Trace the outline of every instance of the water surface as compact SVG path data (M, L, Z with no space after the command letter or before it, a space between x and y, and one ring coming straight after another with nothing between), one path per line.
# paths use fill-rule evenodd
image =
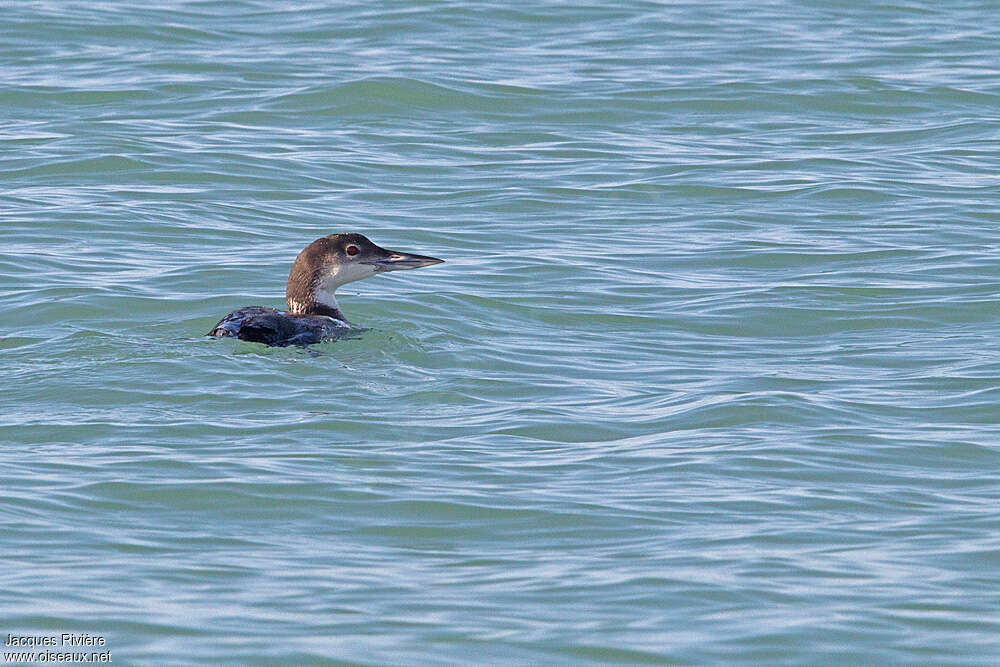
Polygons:
M8 2L0 45L0 546L0 634L100 634L119 664L690 663L992 664L1000 657L1000 426L1000 169L1000 15L992 2L681 3L366 3L158 2ZM291 259L318 235L358 230L383 246L446 258L446 264L351 284L340 291L343 311L371 329L357 338L295 350L203 337L226 311L252 304L280 307Z

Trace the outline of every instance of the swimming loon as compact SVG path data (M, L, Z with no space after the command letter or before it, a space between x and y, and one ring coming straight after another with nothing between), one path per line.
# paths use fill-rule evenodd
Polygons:
M383 272L424 267L440 263L445 260L381 248L359 233L344 233L325 236L312 242L298 255L290 271L286 287L287 313L271 308L256 306L245 307L228 314L209 332L209 336L232 337L274 346L303 345L312 344L350 330L351 325L338 307L334 293L341 285Z

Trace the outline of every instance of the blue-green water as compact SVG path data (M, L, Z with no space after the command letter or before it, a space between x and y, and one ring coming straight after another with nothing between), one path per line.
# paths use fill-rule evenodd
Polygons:
M1000 14L996 2L585 3L446 3L221 2L10 2L0 12L0 635L101 635L116 664L524 663L995 664L1000 655ZM353 283L340 291L342 309L370 332L308 349L279 349L203 336L224 313L247 304L282 306L286 273L295 254L318 235L358 230L382 245L446 258L439 266Z

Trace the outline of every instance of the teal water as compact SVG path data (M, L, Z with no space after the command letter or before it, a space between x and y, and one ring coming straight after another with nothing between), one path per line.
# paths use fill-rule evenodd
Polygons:
M13 2L0 12L0 635L99 634L118 664L432 664L499 663L996 664L1000 651L1000 15L995 2L533 3L168 2ZM370 331L303 351L203 337L222 314L246 304L281 306L290 261L313 238L337 231L361 231L381 245L446 258L446 264L350 284L339 292L345 313Z

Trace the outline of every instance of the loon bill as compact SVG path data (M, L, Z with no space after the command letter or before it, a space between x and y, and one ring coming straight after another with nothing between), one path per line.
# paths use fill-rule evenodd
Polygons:
M244 307L225 316L207 335L221 337L232 337L273 346L306 345L317 343L350 329L351 325L340 310L334 295L337 288L347 283L363 279L383 272L424 267L444 262L440 259L381 248L360 233L345 233L325 236L313 241L298 256L292 266L286 286L287 312L260 306Z

